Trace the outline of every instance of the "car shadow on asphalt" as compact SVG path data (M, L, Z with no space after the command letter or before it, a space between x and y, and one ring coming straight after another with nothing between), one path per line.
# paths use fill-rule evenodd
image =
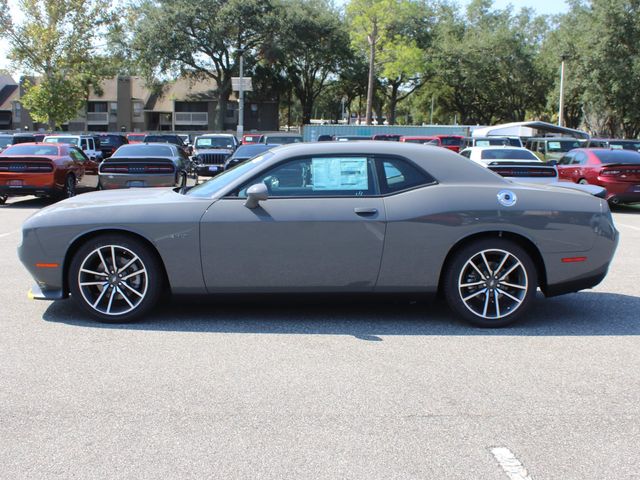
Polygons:
M26 198L18 197L10 197L6 204L0 205L0 209L34 209L43 208L47 206L52 205L57 200L49 198L44 198L24 197Z
M189 332L322 335L349 335L366 341L382 341L384 336L392 335L511 336L585 336L640 335L640 297L601 292L588 291L547 299L540 294L531 311L524 319L512 326L499 329L483 329L470 326L456 318L442 302L374 301L323 300L300 303L285 297L276 301L240 301L219 303L213 300L195 300L175 299L167 302L138 323L124 324L109 324L94 322L69 300L58 301L51 304L42 317L47 321L88 328Z
M630 214L640 214L640 204L633 204L631 205L627 204L622 205L610 205L610 208L613 213Z

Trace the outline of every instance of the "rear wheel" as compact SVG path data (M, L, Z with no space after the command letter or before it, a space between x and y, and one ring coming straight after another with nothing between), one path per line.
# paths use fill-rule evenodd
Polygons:
M501 327L516 322L529 308L537 288L537 278L535 265L525 250L515 243L504 239L485 239L470 244L456 253L445 272L444 291L448 304L453 311L472 324L482 327Z
M590 183L585 179L583 179L585 178L581 179L576 183L581 184L585 185Z
M58 199L65 199L74 197L76 194L76 180L74 175L70 174L65 178L65 182L62 190L57 196Z
M95 238L84 244L74 256L70 265L68 280L72 299L84 310L101 321L111 323L130 322L142 316L154 307L158 300L163 286L163 276L160 262L144 243L136 239L121 235L103 235Z
M8 198L8 195L0 195L0 205L5 204Z

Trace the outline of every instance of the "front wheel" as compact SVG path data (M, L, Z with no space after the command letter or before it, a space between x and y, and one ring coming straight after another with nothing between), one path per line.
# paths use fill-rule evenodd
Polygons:
M71 198L76 195L76 179L74 175L70 174L65 178L65 182L62 191L56 196L59 200Z
M457 252L446 268L444 283L444 293L450 308L468 322L481 327L501 327L513 323L529 309L537 288L537 278L535 265L525 250L514 242L502 239L484 239L468 245Z
M8 198L8 195L0 195L0 205L1 205L5 204Z
M144 243L136 239L121 235L103 235L95 238L84 244L74 256L70 265L68 279L72 300L84 310L101 321L111 323L129 322L137 319L152 309L158 301L163 285L163 277L160 262Z

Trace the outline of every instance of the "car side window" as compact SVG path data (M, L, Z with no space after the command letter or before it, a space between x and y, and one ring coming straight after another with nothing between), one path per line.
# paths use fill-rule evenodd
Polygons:
M572 162L572 164L578 164L582 165L586 164L587 158L586 154L580 152L576 154Z
M87 139L81 139L81 148L82 150L86 150L88 147Z
M243 185L238 192L238 197L246 199L246 190L254 184L263 183L267 186L270 197L366 196L375 195L376 191L371 160L366 156L326 156L321 157L309 157L297 159L278 165Z
M558 164L561 165L567 165L571 164L573 158L573 154L568 154L566 155L565 155L559 160Z
M85 160L85 156L79 151L75 148L71 148L69 151L69 154L73 160L80 162L84 162Z
M376 160L381 192L384 194L394 193L416 187L435 183L435 179L426 172L406 160L398 158L378 158Z
M459 154L467 158L470 158L471 154L471 152L469 151L464 151Z

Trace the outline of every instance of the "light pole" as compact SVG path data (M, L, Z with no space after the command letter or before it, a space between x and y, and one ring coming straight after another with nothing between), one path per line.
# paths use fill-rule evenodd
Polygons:
M558 122L558 126L563 126L564 104L564 89L565 67L565 62L568 57L565 53L561 57L561 64L560 87L559 103Z
M240 56L239 61L239 107L238 116L237 135L242 139L244 128L244 96L243 73L243 60L244 50L240 49L239 52Z

